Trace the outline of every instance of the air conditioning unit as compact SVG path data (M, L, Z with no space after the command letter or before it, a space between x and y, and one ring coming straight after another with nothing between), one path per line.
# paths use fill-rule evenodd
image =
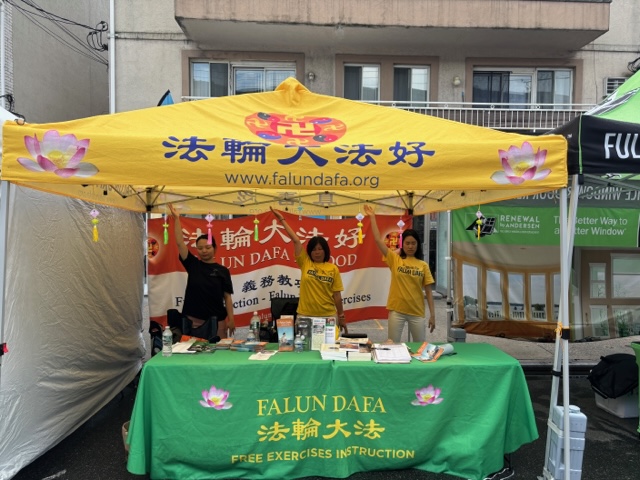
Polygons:
M605 96L609 96L628 79L625 77L609 77L605 79Z

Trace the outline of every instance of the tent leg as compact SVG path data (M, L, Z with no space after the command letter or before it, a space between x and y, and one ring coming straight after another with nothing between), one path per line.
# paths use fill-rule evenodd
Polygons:
M559 335L556 335L554 358L552 369L552 385L550 397L549 413L547 423L548 427L546 441L544 465L543 474L545 479L553 477L548 476L549 463L550 453L551 429L550 425L552 421L552 414L553 410L558 403L558 396L559 378L561 374L560 366L561 368L561 341Z
M10 194L10 183L6 181L1 181L0 184L0 349L3 349L4 339L5 307L6 261L6 248ZM1 380L2 354L0 350L0 380Z
M552 376L552 386L548 421L548 425L543 476L538 478L551 479L555 478L549 473L550 442L552 427L552 413L558 402L558 384L561 375L563 380L563 394L564 420L562 428L564 439L564 452L565 480L570 480L571 467L570 462L570 445L571 437L569 407L570 403L569 392L569 347L568 343L570 336L569 301L569 287L575 223L579 193L578 175L573 176L570 212L567 214L567 188L561 190L560 213L560 244L561 290L559 319L562 325L562 331L557 331Z

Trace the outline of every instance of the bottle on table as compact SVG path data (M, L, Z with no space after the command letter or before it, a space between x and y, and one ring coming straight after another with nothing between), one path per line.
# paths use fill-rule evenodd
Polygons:
M295 335L294 344L294 351L299 353L303 351L304 349L304 342L302 337L299 333Z
M309 341L311 337L311 322L309 318L303 317L298 317L296 320L296 333L300 334L303 342L303 351L311 350L310 349Z
M163 331L162 338L162 355L166 357L172 355L173 334L168 325L167 325Z
M256 341L256 337L255 336L254 331L251 324L250 323L249 329L247 335L246 341L248 342L252 342Z
M253 340L258 341L260 340L260 318L257 311L254 311L250 321L250 332L253 336Z

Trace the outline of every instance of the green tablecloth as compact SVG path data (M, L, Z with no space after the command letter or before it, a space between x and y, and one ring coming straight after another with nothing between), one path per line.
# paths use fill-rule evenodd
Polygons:
M267 361L248 361L250 353L230 351L190 355L154 356L143 368L128 434L129 447L128 470L136 475L149 473L152 479L286 479L317 475L344 478L359 471L414 468L435 472L442 472L470 479L480 479L502 467L504 454L514 452L522 445L538 438L530 396L521 366L513 357L488 344L455 343L456 355L441 357L436 363L378 364L371 362L342 362L322 360L318 352L280 352ZM206 403L202 392L212 400Z

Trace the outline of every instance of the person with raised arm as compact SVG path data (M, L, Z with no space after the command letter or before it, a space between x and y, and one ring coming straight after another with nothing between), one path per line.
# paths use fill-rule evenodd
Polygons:
M426 297L429 308L429 318L428 323L430 334L435 330L435 309L431 284L435 283L428 265L423 259L422 246L418 233L412 229L408 229L402 232L402 243L399 253L389 249L381 235L376 220L375 212L372 206L364 204L364 213L369 217L375 242L391 272L391 280L387 303L388 314L388 336L393 342L400 343L405 323L407 323L412 342L426 342L426 324L424 298Z
M299 302L297 312L297 317L330 317L337 318L337 324L344 333L348 333L341 293L344 288L338 267L334 264L329 262L330 258L330 248L326 239L321 236L315 236L309 239L305 250L300 239L280 212L271 208L276 218L284 228L287 234L294 244L294 254L296 262L300 268L301 273Z
M198 258L189 251L184 241L180 217L173 205L169 204L170 213L174 223L175 237L179 252L179 258L188 275L182 310L182 316L191 323L191 335L198 337L199 331L205 331L206 322L217 322L210 327L212 333L222 339L235 334L235 329L232 295L233 287L230 273L228 269L222 265L215 262L216 248L215 237L210 244L207 235L200 235L196 240Z

